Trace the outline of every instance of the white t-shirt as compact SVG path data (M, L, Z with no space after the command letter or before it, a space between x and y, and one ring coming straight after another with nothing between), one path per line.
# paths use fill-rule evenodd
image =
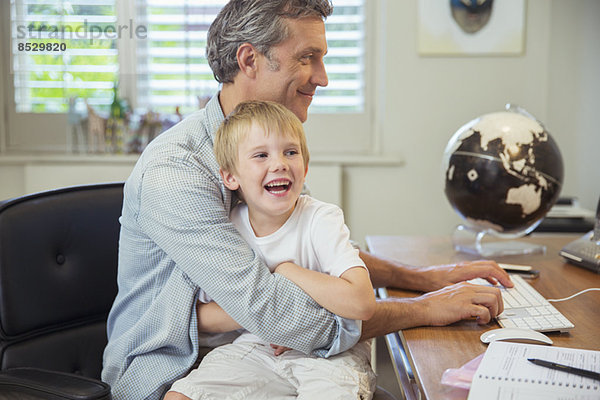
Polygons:
M248 215L248 207L244 204L240 204L231 211L230 218L243 237L265 262L268 268L272 271L282 262L290 261L307 269L314 270L338 277L348 269L357 266L366 267L358 255L358 250L352 247L349 240L349 231L344 222L342 210L337 206L322 202L306 195L301 195L292 214L284 224L275 232L267 236L256 237L250 223Z
M230 218L243 237L257 254L264 260L268 268L272 271L282 262L290 261L305 268L325 273L338 277L351 268L359 266L367 269L358 252L350 243L349 230L345 224L342 210L335 205L322 202L306 195L301 195L292 214L284 224L275 232L267 236L256 237L250 223L248 215L248 208L246 204L240 204L231 211ZM262 342L257 336L246 332L240 337L235 342L247 341ZM201 291L198 298L202 302L212 301L205 292Z

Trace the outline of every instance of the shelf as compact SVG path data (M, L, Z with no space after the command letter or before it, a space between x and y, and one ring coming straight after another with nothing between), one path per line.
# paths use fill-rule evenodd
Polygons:
M139 157L139 154L71 154L19 153L6 153L0 155L0 165L50 164L134 164ZM311 154L310 165L329 165L352 166L383 166L392 167L401 166L405 163L400 156L378 155L350 154L338 155L340 154Z

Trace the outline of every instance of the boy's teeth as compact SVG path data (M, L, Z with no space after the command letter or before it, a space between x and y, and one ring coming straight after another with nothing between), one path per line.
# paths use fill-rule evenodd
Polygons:
M272 193L278 193L285 192L288 188L290 186L291 182L287 181L280 181L278 182L272 182L265 185L265 188Z

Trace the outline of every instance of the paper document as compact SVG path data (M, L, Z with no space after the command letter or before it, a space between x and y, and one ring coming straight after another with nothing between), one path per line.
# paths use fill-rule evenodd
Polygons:
M531 358L541 359L591 371L600 372L600 351L574 349L541 345L523 344L497 341L490 344L475 374L469 394L468 400L493 399L516 399L547 400L551 399L572 400L600 400L600 381L536 365L526 359Z

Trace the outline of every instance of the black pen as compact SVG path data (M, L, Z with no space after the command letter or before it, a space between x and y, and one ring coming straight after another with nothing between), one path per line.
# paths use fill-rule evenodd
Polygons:
M594 379L596 380L600 380L600 373L581 369L553 362L538 359L528 358L528 361L538 365L557 370L581 376Z

